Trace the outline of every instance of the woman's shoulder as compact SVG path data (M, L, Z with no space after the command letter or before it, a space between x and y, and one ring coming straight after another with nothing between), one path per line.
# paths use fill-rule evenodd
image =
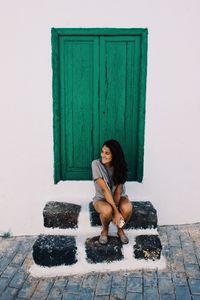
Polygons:
M100 162L100 159L96 159L94 160L93 160L91 164L93 168L94 165L95 166L99 166Z

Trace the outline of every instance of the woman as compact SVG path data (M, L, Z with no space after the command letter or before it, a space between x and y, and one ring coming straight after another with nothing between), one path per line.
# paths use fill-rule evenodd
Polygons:
M93 177L96 193L93 199L93 205L96 211L99 213L101 222L103 227L101 233L99 240L100 244L107 244L108 240L108 230L112 219L117 228L117 232L120 239L123 244L127 244L129 242L128 238L123 230L120 225L121 220L128 222L132 214L132 206L125 192L125 188L124 184L127 179L127 165L125 160L123 151L119 143L115 140L108 140L103 144L101 154L101 159L94 160L92 163L92 171Z

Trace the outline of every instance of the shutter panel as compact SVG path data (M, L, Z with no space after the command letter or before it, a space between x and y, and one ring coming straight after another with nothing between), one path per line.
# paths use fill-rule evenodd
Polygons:
M138 140L138 116L139 104L140 64L140 36L107 36L105 37L100 37L100 109L100 140L101 144L108 139L115 139L119 141L123 148L129 168L129 179L133 180L133 179L137 178L137 162Z
M94 156L97 156L99 148L98 142L99 138L98 105L98 84L99 72L98 41L98 37L88 36L65 36L60 38L60 72L61 84L60 88L61 110L61 167L62 179L85 179L91 177L91 162Z

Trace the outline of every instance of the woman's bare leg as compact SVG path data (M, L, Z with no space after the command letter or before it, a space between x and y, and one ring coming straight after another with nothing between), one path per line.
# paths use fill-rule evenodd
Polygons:
M108 234L108 228L110 223L112 219L113 214L113 210L110 204L105 201L107 200L96 200L94 204L93 205L95 209L99 214L103 229L101 234L107 236Z
M133 211L132 205L129 199L125 197L121 197L120 201L119 202L119 207L118 205L119 210L123 217L126 223L128 222L132 215Z
M129 221L132 215L133 211L132 205L129 199L124 197L121 197L118 208L119 208L119 210L123 217L126 223ZM123 237L127 238L125 234L123 229L122 228L118 228L118 233L120 237Z

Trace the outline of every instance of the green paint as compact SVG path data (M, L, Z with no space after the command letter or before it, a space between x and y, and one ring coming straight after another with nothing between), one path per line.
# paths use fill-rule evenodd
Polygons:
M53 109L54 115L53 119L54 135L54 179L55 183L61 180L86 180L91 179L91 161L99 157L102 143L107 139L114 138L122 144L129 167L129 180L142 182L143 174L145 108L147 54L147 29L124 29L108 28L80 29L76 28L68 29L52 29L52 55L53 77Z

